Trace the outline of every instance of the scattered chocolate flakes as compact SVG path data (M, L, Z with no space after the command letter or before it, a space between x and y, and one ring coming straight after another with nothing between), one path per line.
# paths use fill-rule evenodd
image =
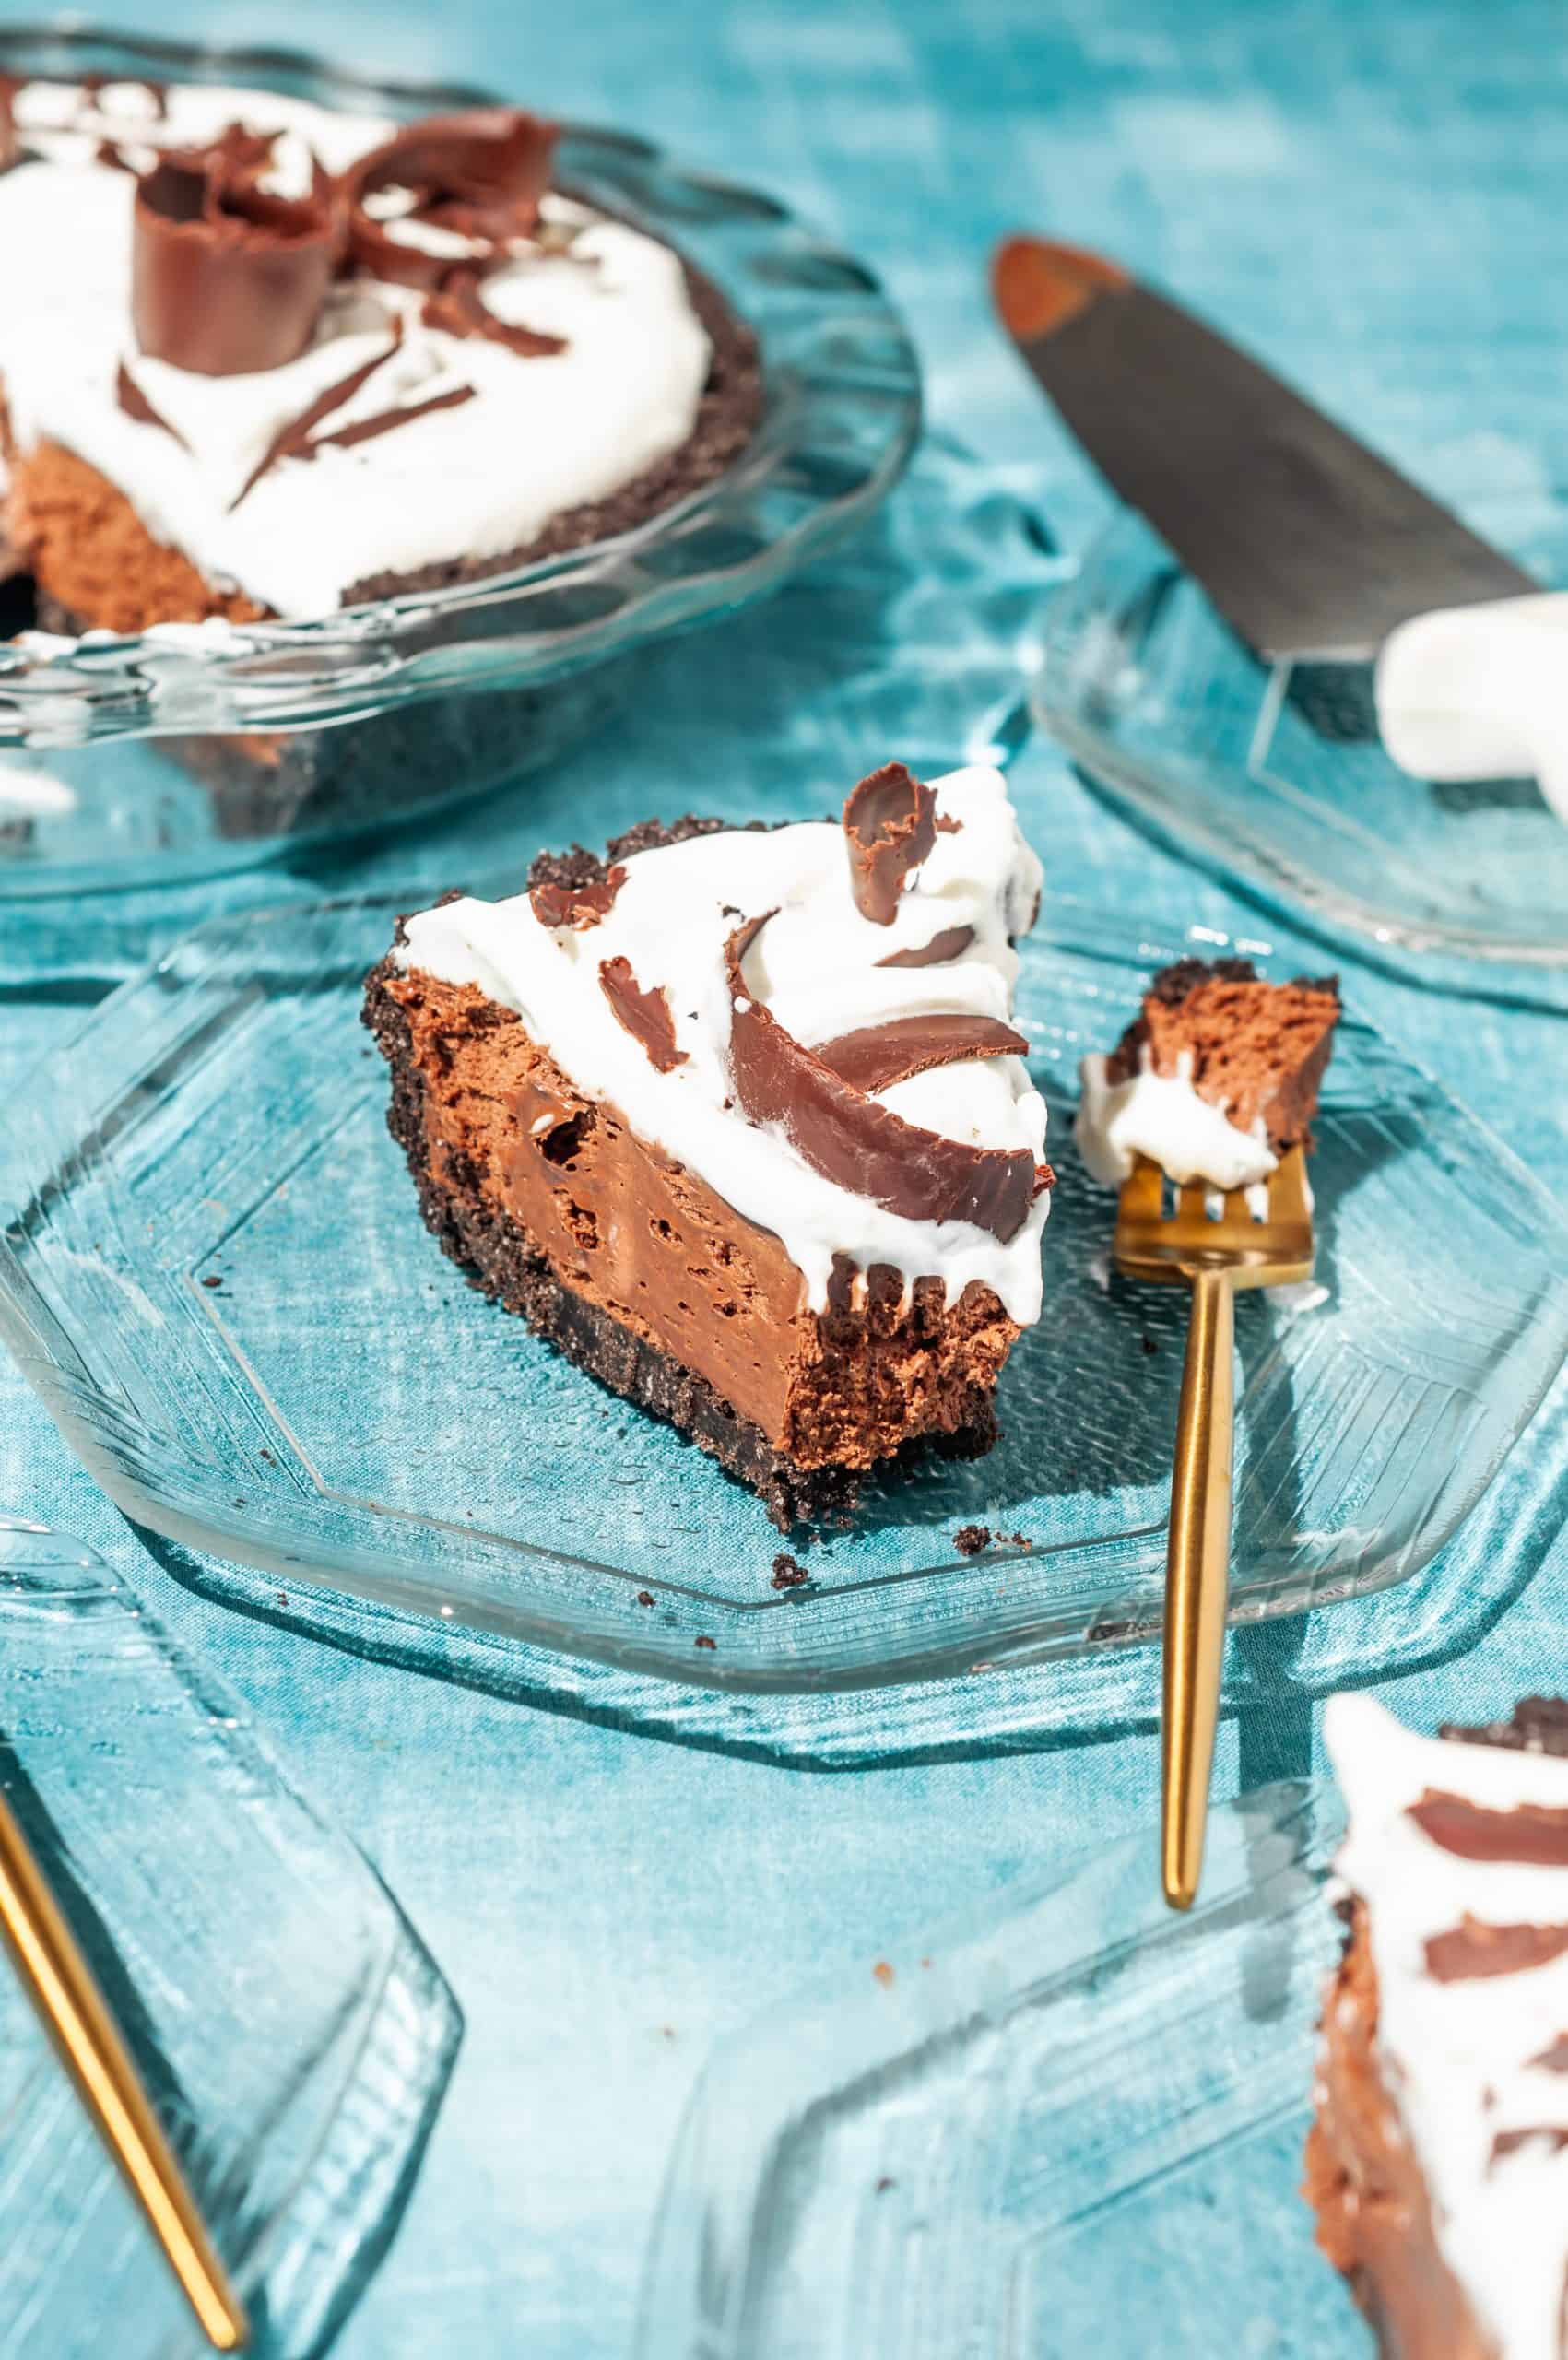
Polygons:
M548 186L560 126L518 109L498 106L421 119L404 127L352 167L347 178L348 253L351 266L381 279L430 291L438 289L453 270L453 259L392 235L399 221L438 228L468 240L475 250L460 267L480 275L506 262L514 241L530 236L537 221L540 200ZM413 207L394 220L377 219L366 208L366 199L390 188L411 193Z
M999 1020L961 1013L933 1013L897 1018L853 1031L817 1047L816 1056L851 1086L869 1095L943 1065L1008 1055L1027 1055L1028 1044L1023 1036Z
M1145 1356L1156 1356L1160 1350L1159 1342L1151 1336L1146 1333L1141 1336L1140 1349Z
M644 992L637 982L629 962L623 955L600 963L599 974L601 987L618 1021L643 1049L656 1070L665 1074L687 1060L687 1053L678 1047L666 992L659 985Z
M772 1561L772 1587L776 1590L784 1591L803 1585L810 1579L808 1570L787 1552L779 1552Z
M640 1591L636 1595L636 1602L640 1607L652 1608L654 1604L653 1594L644 1589Z
M875 2183L874 2192L879 2196L893 2189L896 2184L891 2177L884 2174L878 2177Z
M1568 2127L1539 2125L1516 2128L1497 2133L1493 2139L1489 2157L1489 2171L1533 2142L1548 2142L1551 2153L1560 2153L1568 2146Z
M565 338L504 321L484 301L477 272L461 266L448 273L438 288L426 297L420 314L423 324L458 338L477 336L501 344L520 358L548 357L565 351L569 346Z
M220 1274L210 1274L203 1277L200 1282L204 1288L214 1291L220 1290L224 1282Z
M751 1122L780 1127L805 1161L827 1177L904 1218L972 1222L1006 1242L1020 1229L1034 1198L1055 1176L1027 1151L976 1148L907 1122L842 1079L819 1056L805 1047L746 988L741 962L770 913L733 931L725 950L731 997L729 1058L736 1098Z
M1407 1813L1432 1842L1454 1856L1471 1861L1568 1868L1568 1811L1526 1803L1508 1810L1488 1810L1460 1796L1428 1788Z
M892 953L875 963L879 969L915 969L955 962L975 939L975 929L969 925L938 931L926 944Z
M861 914L875 925L891 925L907 878L922 864L934 846L936 832L935 799L929 787L914 776L903 763L890 761L861 780L846 800L842 817L849 855L853 895Z
M623 865L615 865L599 879L590 882L573 883L557 879L542 881L530 889L529 897L534 914L543 926L584 931L600 923L608 914L629 872Z
M1428 1939L1423 1948L1427 1973L1440 1983L1492 1977L1532 1970L1568 1952L1568 1926L1523 1924L1491 1925L1466 1914L1457 1927Z
M273 136L253 134L235 124L205 147L164 151L151 170L137 178L133 214L132 320L139 349L195 373L221 376L266 371L294 360L310 343L341 252L341 217L335 183L313 159L312 194L302 198L283 197L261 185L276 143Z
M1561 2034L1542 2053L1527 2061L1533 2067L1555 2073L1568 2074L1568 2033Z
M872 1971L874 1979L885 1989L890 1989L896 1982L896 1972L892 1965L885 1960L878 1960L873 1965Z
M961 832L964 823L959 817L949 814L937 816L935 822L936 831L939 833L955 834Z
M697 1636L694 1643L696 1648L712 1651L716 1649L716 1641L711 1636L705 1634Z
M171 434L183 452L192 448L178 427L172 427L160 410L156 410L122 360L113 385L113 397L128 418L134 418L139 427L157 427L165 434Z
M959 1528L954 1535L954 1545L964 1556L976 1556L991 1545L993 1536L989 1528L977 1524L971 1524Z

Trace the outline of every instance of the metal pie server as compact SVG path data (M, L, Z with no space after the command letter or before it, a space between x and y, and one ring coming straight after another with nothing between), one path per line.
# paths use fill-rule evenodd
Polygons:
M996 309L1031 372L1113 490L1145 515L1242 639L1265 661L1301 667L1375 666L1374 724L1392 760L1420 776L1445 780L1530 773L1561 816L1568 818L1568 593L1545 593L1527 572L1249 356L1103 256L1022 235L1004 242L993 260Z

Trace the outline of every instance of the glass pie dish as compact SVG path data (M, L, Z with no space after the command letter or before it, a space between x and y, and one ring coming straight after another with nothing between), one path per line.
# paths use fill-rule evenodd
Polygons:
M1149 972L1180 950L1115 917L1051 903L1021 951L1017 1018L1049 1116L1058 1184L1045 1236L1046 1316L1018 1345L997 1396L1003 1437L983 1459L930 1461L868 1488L853 1527L809 1548L807 1583L774 1585L781 1541L760 1502L667 1427L630 1409L466 1284L429 1235L385 1123L387 1080L359 1021L364 973L383 953L407 895L390 894L209 924L97 1008L41 1091L18 1090L0 1127L0 1336L91 1473L139 1525L218 1562L202 1578L225 1595L229 1566L264 1568L292 1599L304 1585L408 1616L433 1664L454 1636L568 1659L753 1696L890 1686L1122 1651L1161 1630L1171 1457L1185 1307L1177 1290L1125 1283L1108 1269L1114 1198L1090 1182L1069 1139L1079 1056L1114 1036ZM1568 1351L1563 1213L1504 1147L1368 1025L1341 1026L1317 1122L1318 1284L1242 1301L1232 1619L1242 1624L1370 1596L1421 1570L1477 1506ZM1033 1715L1051 1714L1053 1682L1041 1681ZM959 1536L973 1525L991 1543L974 1554Z
M631 531L489 578L379 599L313 621L158 627L132 638L92 631L75 641L33 634L0 651L0 897L173 881L241 868L346 834L413 820L549 761L606 715L625 691L631 652L760 597L852 527L899 478L921 419L918 365L903 325L865 267L818 241L771 196L685 171L647 142L619 132L569 125L560 142L557 180L576 196L651 231L701 271L760 339L764 407L752 440L722 475ZM290 51L200 47L68 27L0 34L0 74L23 78L160 78L242 84L322 103L406 117L493 101L493 93L443 85L387 85Z

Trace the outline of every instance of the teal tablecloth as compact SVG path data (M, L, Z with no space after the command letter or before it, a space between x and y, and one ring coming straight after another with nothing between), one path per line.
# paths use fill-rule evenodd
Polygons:
M595 0L550 10L475 0L444 8L162 0L160 31L306 42L397 73L481 77L559 111L644 127L701 165L777 187L883 271L918 332L935 414L1042 500L1069 543L1088 529L1101 499L989 323L981 266L992 238L1021 222L1102 245L1180 287L1416 468L1436 449L1500 437L1562 476L1568 322L1560 296L1567 53L1550 0L696 0L654 7ZM206 1604L164 1575L72 1461L18 1378L0 1370L0 1498L91 1540L251 1699L313 1792L377 1859L436 1953L468 2013L467 2047L397 2244L340 2345L347 2360L423 2360L435 2352L594 2360L624 2354L651 2207L682 2103L710 2042L804 1976L839 1963L856 1971L922 1928L1098 1835L1148 1820L1157 1786L1152 1728L1109 1743L815 1776L720 1750L664 1743L390 1669ZM1568 1066L1562 1021L1424 994L1341 954L1348 997L1485 1115L1554 1188L1568 1196ZM1503 1535L1525 1579L1480 1640L1387 1684L1412 1718L1479 1717L1564 1674L1568 1574L1559 1482L1538 1484L1539 1528ZM162 931L168 912L95 900L75 911L0 911L0 1079L8 1089L61 1044L139 930ZM1259 931L1257 912L1151 847L1105 810L1037 743L1020 773L1049 814L1043 846L1056 888L1153 916ZM1302 1766L1316 1737L1286 1671L1221 1735L1220 1789ZM1534 1444L1550 1470L1568 1470L1568 1388L1560 1386ZM12 982L46 946L55 973L72 927L81 952L48 991ZM1226 2289L1204 2288L1208 2342L1224 2348ZM450 831L454 872L481 850L471 823ZM1267 2253L1267 2224L1252 2222L1238 2250ZM146 23L147 9L109 4L106 19ZM1343 2350L1364 2348L1347 2308Z

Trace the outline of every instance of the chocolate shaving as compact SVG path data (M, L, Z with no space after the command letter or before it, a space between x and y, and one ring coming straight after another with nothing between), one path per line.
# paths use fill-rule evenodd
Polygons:
M0 170L6 169L17 160L20 146L15 116L15 102L17 95L23 86L22 77L12 75L0 75Z
M439 288L426 298L420 312L423 324L458 338L477 336L501 344L522 358L547 357L567 350L568 339L505 322L485 303L477 272L462 266L449 272Z
M469 240L477 250L459 266L480 275L506 262L513 242L530 235L536 223L540 200L548 188L560 126L517 109L493 106L446 116L431 116L407 125L356 164L347 177L349 256L352 266L384 280L430 291L439 289L454 265L451 254L434 254L391 235L395 223L377 219L365 210L365 199L388 187L411 192L415 205L396 220L441 228Z
M1568 1810L1525 1804L1507 1810L1487 1810L1462 1797L1429 1788L1407 1813L1431 1840L1454 1856L1471 1861L1503 1862L1546 1867L1568 1867Z
M395 320L387 347L323 390L301 413L277 431L264 454L230 505L230 513L237 509L259 479L285 457L309 458L312 453L312 430L344 404L400 348L403 336L402 321Z
M477 396L475 387L462 384L412 405L378 413L331 432L315 437L301 456L313 456L315 452L327 445L351 446L384 434L426 415L463 405Z
M1489 2158L1489 2170L1531 2142L1538 2141L1549 2142L1550 2153L1560 2153L1568 2147L1568 2127L1542 2125L1517 2128L1497 2133L1493 2139Z
M136 183L133 224L132 317L139 349L197 374L226 375L266 371L292 361L309 346L341 248L341 215L334 183L312 159L312 192L305 198L285 198L261 186L275 140L233 124L205 148L168 151Z
M1557 2037L1547 2049L1527 2061L1532 2067L1556 2073L1568 2074L1568 2032Z
M844 803L843 820L849 854L853 894L859 913L875 925L892 924L906 879L925 860L934 846L936 831L935 799L928 786L914 777L902 762L890 762L860 781Z
M558 880L545 881L531 888L529 897L533 912L541 924L553 928L571 928L581 932L600 923L608 914L629 872L622 865L615 865L597 881L573 884Z
M976 938L973 926L962 926L940 931L926 943L889 955L875 963L879 969L918 969L956 961Z
M963 821L956 816L947 814L937 816L935 822L936 829L938 833L955 834L962 831Z
M931 1013L898 1018L854 1031L818 1046L814 1055L854 1088L870 1095L918 1074L951 1063L1008 1055L1028 1055L1026 1038L998 1020L962 1013Z
M730 1066L736 1098L751 1122L779 1127L804 1161L829 1179L906 1219L969 1221L1005 1241L1017 1233L1037 1192L1051 1184L1051 1174L1029 1151L978 1149L907 1122L851 1085L786 1031L746 988L740 963L767 915L737 927L726 941L725 954L731 997Z
M135 421L156 428L170 435L182 448L190 449L184 438L152 405L123 361L118 368L116 382L116 402L121 410Z
M1491 1925L1466 1914L1458 1926L1427 1940L1423 1948L1427 1973L1440 1983L1493 1977L1532 1970L1568 1952L1568 1926L1523 1924Z
M1524 1698L1516 1705L1510 1720L1478 1726L1442 1724L1438 1733L1443 1739L1484 1745L1507 1751L1542 1753L1560 1758L1568 1757L1568 1699L1539 1695Z
M644 1050L656 1070L665 1074L687 1060L687 1053L677 1046L673 1021L666 991L658 985L645 992L639 985L628 960L622 955L602 962L599 969L600 985L618 1020Z

